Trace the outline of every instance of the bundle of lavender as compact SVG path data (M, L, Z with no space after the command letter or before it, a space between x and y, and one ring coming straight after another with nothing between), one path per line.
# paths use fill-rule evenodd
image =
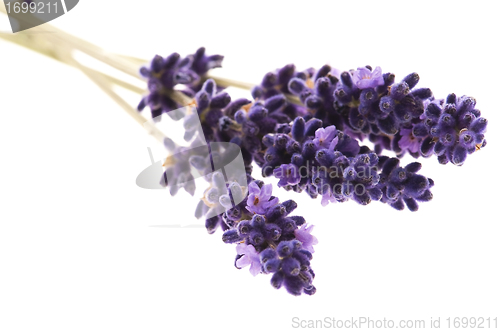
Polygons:
M192 196L195 188L187 179L192 178L191 167L203 172L210 185L196 210L196 217L206 216L206 229L212 234L220 226L224 243L237 243L236 268L250 265L251 274L272 273L271 284L278 289L283 285L293 295L312 294L316 291L312 283L314 276L310 263L316 238L310 234L313 227L306 224L304 218L289 215L298 205L292 201L280 202L272 193L271 185L256 181L252 176L253 165L259 166L263 177L275 176L278 187L308 194L312 198L321 198L322 205L352 200L364 206L376 200L399 210L417 211L420 203L430 201L433 197L430 189L435 184L432 179L420 174L421 164L416 161L404 166L400 165L400 158L407 153L415 158L435 155L441 164L462 165L469 155L484 147L487 121L476 107L476 99L450 93L445 99L436 99L429 88L417 88L419 74L411 73L398 82L393 73L383 73L380 67L367 66L341 72L326 65L318 69L298 71L292 63L264 75L262 82L251 90L253 100L233 99L216 80L207 77L208 70L221 66L222 55L207 56L203 47L182 59L176 52L166 57L155 56L149 65L139 70L147 80L149 92L139 102L138 111L149 108L153 118L160 119L163 114L172 116L172 110L185 106L170 98L176 92L191 98L197 112L184 118L187 139L191 138L193 119L199 119L202 133L208 143L227 142L234 144L241 153L246 173L246 181L230 178L220 172L210 173L205 166L218 157L220 167L232 160L216 153L183 154L181 149L176 151L176 165L167 167L161 183L174 189L172 195L182 186ZM390 158L382 154L384 150L394 151L398 157ZM374 144L374 150L362 144L366 138Z
M252 87L248 84L215 77L209 73L211 69L222 66L223 55L206 55L204 47L185 57L175 53L164 57L156 55L148 65L142 66L143 60L108 53L94 45L44 24L30 30L58 32L43 34L22 33L0 36L80 69L142 125L150 120L142 113L148 108L154 121L168 115L183 127L188 147L179 146L154 125L149 127L150 133L162 142L171 154L165 161L163 174L157 180L174 195L182 188L191 195L195 193L194 174L202 174L209 184L194 211L196 218L204 218L207 231L212 234L221 229L223 242L236 245L235 267L240 269L248 265L251 274L272 274L271 285L276 288L284 288L292 295L313 294L317 291L313 284L314 274L310 264L317 239L310 232L314 229L302 216L291 215L298 205L292 200L280 201L272 184L265 184L254 177L258 171L264 177L275 177L276 187L304 193L324 205L352 200L364 206L376 200L398 210L418 211L419 203L432 200L433 180L419 173L422 165L418 162L400 166L400 158L407 153L415 158L436 156L440 164L462 165L468 156L485 147L487 121L476 107L476 101L473 97L450 94L444 99L434 97L431 89L418 87L419 75L413 72L399 80L390 72L383 73L380 67L363 66L355 70L339 71L327 65L317 69L309 68L299 72L292 63L265 74L260 84ZM147 90L85 66L75 58L75 51L80 51L121 71L147 82ZM128 104L111 88L117 84L142 96L136 109ZM229 85L251 89L252 99L233 99L225 90ZM395 152L396 157L383 156L384 150ZM362 144L371 141L373 148Z

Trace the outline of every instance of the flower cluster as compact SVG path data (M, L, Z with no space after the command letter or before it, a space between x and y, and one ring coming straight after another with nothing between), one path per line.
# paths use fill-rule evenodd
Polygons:
M272 185L268 184L264 185L261 181L252 181L249 185L249 193L246 203L245 212L236 219L231 227L225 231L222 238L225 243L237 243L237 255L235 261L235 267L240 268L250 265L250 271L254 276L260 273L272 274L271 283L273 287L279 288L283 285L290 294L297 295L304 293L310 295L314 294L316 289L312 284L314 273L310 267L310 260L312 259L313 245L317 243L316 238L310 234L313 227L306 224L302 216L288 216L298 205L291 200L280 203L278 198L272 196Z
M323 121L324 126L334 125L340 130L344 130L344 124L340 112L338 112L338 106L335 102L335 97L334 93L339 81L338 75L338 71L332 69L328 64L316 71L311 79L305 80L299 77L290 80L289 85L289 89L292 94L298 97L301 103L306 107L309 115L305 117L307 121L312 117L319 119Z
M429 190L432 181L420 175L414 174L421 168L415 163L408 165L405 172L401 167L395 170L385 165L387 158L370 151L366 146L360 147L357 142L346 134L337 130L335 126L321 127L321 120L312 119L307 122L301 117L295 119L291 129L291 137L284 134L268 135L266 141L269 146L265 157L267 162L263 167L263 176L273 175L280 179L278 186L299 192L305 191L312 197L322 196L322 205L326 205L331 202L344 202L351 199L362 205L368 204L373 200L380 201L400 210L404 208L403 200L411 211L416 211L418 206L415 200L424 201L429 201L432 197ZM398 158L394 158L390 161L400 162ZM320 127L314 131L314 137L311 128Z
M140 68L140 74L147 79L149 93L141 99L137 109L141 112L147 105L151 110L152 118L158 118L163 113L168 113L183 106L178 104L172 97L172 93L177 85L185 85L184 89L179 90L189 97L193 96L195 92L199 90L200 82L200 77L205 74L212 68L221 67L223 56L218 55L206 56L204 47L197 49L195 54L181 58L178 53L173 53L164 58L159 55L155 56L148 67L144 66Z
M265 146L262 143L262 139L266 134L283 131L287 127L291 120L290 116L283 112L288 105L287 101L284 95L279 94L266 100L256 101L245 108L241 108L231 115L231 112L226 112L227 116L232 120L241 126L241 132L239 135L241 142L242 153L246 156L245 161L249 166L254 159L260 167L264 162L263 158Z
M217 87L215 81L211 79L207 79L202 85L200 91L197 92L194 99L194 104L198 114L191 114L185 117L184 121L185 137L186 140L190 140L198 131L200 126L207 141L220 141L224 142L230 140L230 138L218 129L223 121L222 118L223 114L222 109L226 107L231 101L231 98L226 91L217 92Z
M369 66L361 67L354 71L347 71L340 73L331 70L330 66L324 66L316 75L315 83L313 88L309 88L306 81L297 78L290 81L290 91L301 98L302 103L312 110L315 117L323 120L326 125L334 125L352 136L361 140L367 137L375 144L375 152L380 153L383 148L393 151L392 139L399 131L411 126L412 122L419 121L419 117L424 111L424 102L432 96L432 92L426 88L414 89L419 80L419 76L415 73L408 75L400 83L394 83L396 76L390 73L382 74L380 66L373 69Z
M289 64L275 71L266 73L260 85L256 86L252 89L252 95L254 99L266 99L279 94L290 94L289 83L292 79L297 78L306 81L310 80L314 73L314 69L312 68L302 72L297 72L294 64Z
M181 59L177 52L165 58L156 56L148 67L141 68L141 73L148 81L149 94L143 98L138 108L150 107L154 116L166 112L173 117L177 113L171 111L182 106L189 108L183 120L186 141L191 141L189 148L180 148L166 138L165 145L173 152L161 181L174 194L182 187L190 194L194 194L193 169L200 173L210 183L195 211L196 218L205 218L205 226L210 234L221 228L223 242L236 244L236 268L249 266L252 274L272 274L271 283L276 288L284 287L291 295L314 294L316 289L312 284L315 275L309 264L317 241L303 217L289 215L298 206L291 200L282 202L272 194L272 185L254 179L252 172L254 163L260 167L264 177L273 176L278 179L277 187L305 193L314 198L321 197L321 205L352 200L362 205L375 201L385 203L397 210L418 211L418 203L431 201L434 181L420 174L421 164L416 161L401 167L400 158L407 153L414 157L437 155L439 162L462 165L468 155L485 146L486 119L482 118L473 97L449 95L445 100L435 99L429 88L416 88L420 76L413 72L397 82L393 73L383 73L381 68L368 66L342 72L326 65L318 69L297 71L293 63L266 74L261 83L251 90L253 100L243 99L232 100L206 73L209 69L221 66L222 56L207 56L202 47L194 54ZM173 91L181 91L190 102L180 103L173 98ZM225 167L241 156L243 170ZM366 138L374 144L373 150L359 143ZM383 149L395 152L397 157L392 158L382 155Z
M450 162L456 165L462 165L469 154L473 153L486 145L486 141L484 135L487 125L487 120L481 116L480 111L475 108L476 101L473 97L464 96L457 98L455 94L449 94L446 100L433 101L428 104L426 108L425 113L421 116L422 122L413 126L412 130L407 134L413 136L415 141L420 142L419 151L422 155L427 156L434 154L438 156L438 160L442 165Z
M430 189L434 184L433 180L417 173L421 168L421 164L417 162L410 163L403 168L399 166L399 159L395 158L389 158L384 156L379 158L378 166L381 170L379 177L379 182L376 187L382 192L381 201L387 203L397 210L403 210L406 205L410 211L418 211L418 205L417 201L424 202L430 201L433 196Z
M314 85L312 79L315 74L315 70L311 68L301 72L297 71L294 64L288 64L281 68L266 74L265 75L260 85L255 86L252 90L251 93L255 101L263 101L274 97L280 95L283 97L290 96L291 92L289 89L289 84L292 79L300 79L306 82L310 86ZM287 115L293 120L296 116L307 116L307 111L305 106L294 101L292 102L286 103L282 109L282 112Z

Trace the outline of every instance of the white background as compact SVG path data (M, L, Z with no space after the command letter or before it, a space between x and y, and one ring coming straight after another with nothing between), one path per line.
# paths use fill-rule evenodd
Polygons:
M79 71L0 39L0 147L0 331L266 331L293 331L292 318L319 320L329 317L348 319L361 316L376 319L424 319L428 329L430 318L440 317L443 329L446 317L500 317L500 292L498 192L499 57L497 8L480 1L385 2L335 1L280 2L160 1L82 1L72 11L50 23L112 51L144 58L176 52L186 55L205 45L208 53L225 54L224 68L216 74L255 83L268 71L294 61L299 69L328 63L342 70L370 64L395 73L398 80L414 70L421 75L420 87L428 87L441 99L451 92L474 96L482 113L489 121L486 148L469 157L464 166L439 165L435 158L419 160L425 165L421 172L435 180L434 200L423 204L417 213L399 212L376 201L364 208L351 202L322 208L318 200L276 189L282 201L292 196L300 205L295 212L316 226L313 233L319 240L312 264L316 274L316 295L295 297L269 286L270 275L251 276L247 270L234 269L235 248L222 242L220 232L209 236L203 228L150 227L154 225L200 225L193 215L195 200L184 192L173 198L164 191L140 189L134 179L150 163L146 148L152 145L151 137ZM0 15L1 27L8 29L7 18Z

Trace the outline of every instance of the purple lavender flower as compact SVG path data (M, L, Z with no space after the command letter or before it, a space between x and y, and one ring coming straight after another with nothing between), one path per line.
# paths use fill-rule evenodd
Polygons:
M411 129L401 129L400 131L400 135L402 136L398 143L400 148L404 150L407 150L413 153L417 153L419 151L420 147L420 139L416 138L413 134Z
M272 184L266 184L261 188L254 182L249 183L249 195L247 201L247 210L253 213L260 214L265 214L268 208L273 206L277 204L279 200L277 197L271 199L272 189Z
M327 193L323 193L321 203L322 206L326 206L330 203L337 203L337 199L332 195L330 191Z
M273 171L274 176L279 179L278 186L281 187L288 185L295 185L299 183L301 179L299 172L299 170L297 166L293 164L282 164L282 165Z
M333 151L338 142L337 131L336 127L333 125L325 128L320 128L316 130L315 135L315 139L313 139L315 146L319 149L328 149Z
M359 67L353 74L352 81L359 89L376 88L376 87L384 84L384 80L382 74L381 68L378 66L372 71L365 67Z
M254 277L261 272L262 266L260 260L260 254L256 250L253 245L249 245L241 243L236 246L236 250L238 255L243 255L238 259L236 260L235 264L237 268L242 268L250 265L249 271Z
M317 245L318 241L316 237L310 234L312 231L314 227L313 225L309 225L306 223L294 232L297 239L298 240L302 243L302 248L314 254L314 250L313 245Z
M205 52L205 47L201 47L191 56L193 60L191 65L191 69L199 75L201 76L206 74L210 69L221 67L224 56L220 55L213 55L207 56Z

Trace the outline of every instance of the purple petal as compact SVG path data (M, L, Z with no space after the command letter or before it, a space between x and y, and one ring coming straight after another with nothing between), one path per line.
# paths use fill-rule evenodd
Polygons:
M271 200L266 202L263 202L262 204L262 208L260 209L263 211L258 213L260 214L265 214L266 210L271 207L274 206L279 203L279 198L276 197Z
M253 205L247 205L246 208L249 211L255 214L263 214L264 212L264 211L260 206L251 204Z
M282 164L281 166L273 170L273 175L277 178L281 179L285 178L286 170L286 164Z
M251 264L250 258L246 255L244 255L236 261L236 265L238 268L242 268L247 266Z
M378 66L373 70L372 75L372 77L382 77L382 71L380 66ZM383 82L383 79L382 80Z
M329 151L333 151L335 148L339 140L338 137L335 137L331 142L329 148L328 147Z
M372 73L367 67L360 68L354 73L353 78L353 82L359 89L374 88L380 85L384 84L381 68L378 65Z
M260 273L262 269L262 264L261 266L260 262L252 261L251 265L249 270L252 275L255 276Z
M323 195L322 197L321 204L323 206L327 206L330 202L330 197L328 196L330 196L328 193L327 195Z
M262 188L260 192L260 199L263 200L267 200L271 197L272 193L272 184L265 184Z
M287 181L289 185L295 185L301 182L301 177L297 168L297 170L292 171L292 176L289 177Z
M236 248L237 254L240 255L246 254L250 245L246 245L246 244L241 243L236 246Z
M363 81L363 78L367 76L370 77L371 77L371 72L365 67L359 67L354 73L352 76L353 83L357 86L360 81Z
M356 84L359 89L363 89L375 87L374 85L373 87L373 81L370 79L362 79Z
M298 240L303 243L302 244L303 248L307 250L312 253L314 253L314 250L313 245L316 245L318 242L317 238L310 234L315 226L309 225L307 223L302 225L300 229L295 230L295 235Z
M284 178L280 178L280 180L277 185L279 186L277 187L283 187L289 184L287 179L283 177Z
M236 246L236 250L238 255L245 255L236 261L236 267L241 268L250 265L250 270L249 268L250 273L254 276L260 273L261 269L261 266L259 254L252 245L248 245L241 243Z
M333 125L332 125L325 128L325 136L326 140L330 141L337 135L337 131L335 126Z
M260 189L258 185L254 182L251 182L248 187L249 187L249 193L252 194L258 194L260 193Z
M320 139L325 137L325 130L324 128L320 128L316 130L315 135L315 139Z
M249 194L248 198L247 199L247 205L252 206L254 206L254 202L256 197L256 194Z

